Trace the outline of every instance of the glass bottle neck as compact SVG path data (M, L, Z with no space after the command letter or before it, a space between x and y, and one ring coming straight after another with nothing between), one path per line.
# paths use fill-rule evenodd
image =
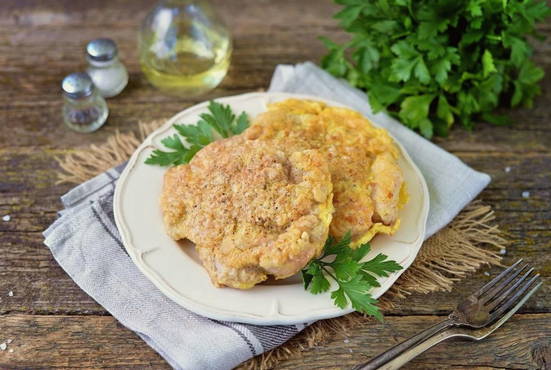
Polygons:
M71 106L76 107L81 107L88 106L93 104L97 101L99 96L96 90L94 90L91 94L85 97L79 98L72 98L65 95L63 95L64 97L64 101Z
M116 64L120 62L119 61L118 57L114 57L113 59L106 61L97 61L90 58L87 58L89 64L94 67L103 68L111 66Z
M208 6L210 5L208 1L204 0L161 0L158 4L158 6L172 8L177 8L182 6L195 5L204 6L204 5Z

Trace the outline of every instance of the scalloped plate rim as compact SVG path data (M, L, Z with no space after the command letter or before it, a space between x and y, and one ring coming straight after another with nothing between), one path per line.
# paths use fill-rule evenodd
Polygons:
M113 205L116 225L120 233L123 244L134 263L139 269L159 290L173 301L185 308L198 314L215 320L232 321L260 325L281 325L302 323L341 316L354 311L352 308L341 309L335 306L330 306L300 315L284 315L277 310L270 315L262 314L254 315L249 313L237 312L219 307L214 307L191 297L184 296L176 291L143 261L143 256L151 251L138 250L132 240L132 236L125 221L121 197L129 175L139 163L137 161L143 151L151 148L153 140L160 135L171 129L172 125L182 117L207 108L208 100L187 108L171 117L168 121L151 133L134 152L120 176L116 185ZM413 242L404 244L414 244L416 248L415 252L399 263L404 267L401 271L392 274L381 283L385 286L382 292L373 298L377 298L384 293L413 262L421 247L428 217L429 201L428 187L424 178L420 171L401 144L394 137L394 140L399 148L404 159L412 168L419 181L423 196L420 213L422 218L418 222L417 238ZM263 98L281 99L288 98L310 99L324 102L328 105L346 107L346 105L326 99L314 96L301 94L257 92L217 98L213 99L224 104L230 104L237 100ZM375 126L379 127L376 122L372 121ZM305 290L303 294L311 294Z

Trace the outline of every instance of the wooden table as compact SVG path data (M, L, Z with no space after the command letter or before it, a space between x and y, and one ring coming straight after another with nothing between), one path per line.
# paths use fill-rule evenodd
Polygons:
M0 216L10 215L12 220L0 223L0 343L13 339L6 350L0 352L0 368L79 367L168 368L167 364L134 334L117 323L105 310L79 289L57 264L43 243L42 231L53 222L60 207L59 196L71 189L70 185L56 185L57 164L53 159L83 145L102 142L117 130L130 130L139 121L169 116L201 100L267 88L275 66L280 63L295 63L307 60L318 61L325 51L316 37L323 34L337 39L346 38L331 17L337 7L329 1L258 0L214 2L229 24L235 39L235 49L230 72L220 87L207 97L183 99L162 95L147 84L139 70L136 52L136 35L139 22L154 2L142 0L63 1L5 0L0 5ZM535 58L547 71L541 96L537 98L535 108L510 111L517 124L510 127L498 127L482 124L472 133L457 128L447 139L436 139L437 143L477 169L491 174L493 181L479 198L494 207L499 225L508 232L512 245L507 249L506 264L521 257L539 268L546 285L503 328L481 343L453 341L440 345L412 362L406 368L447 368L478 367L539 368L551 366L551 46L551 41L536 44ZM385 324L374 323L365 328L335 337L326 344L305 351L301 359L291 359L280 363L280 368L345 368L370 357L442 318L453 306L459 296L470 291L488 279L488 269L483 269L449 293L414 295L386 314ZM130 83L121 95L109 101L111 113L107 126L92 135L77 134L64 127L61 121L60 82L64 75L85 68L83 48L87 41L101 36L113 38L119 45L123 60L130 72ZM540 31L551 37L551 26L541 26ZM529 191L528 199L521 195Z

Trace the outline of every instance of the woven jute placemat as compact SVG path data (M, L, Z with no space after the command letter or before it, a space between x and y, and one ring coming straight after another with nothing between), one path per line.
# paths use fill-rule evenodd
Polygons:
M491 207L475 201L469 205L446 227L425 241L415 261L410 267L384 295L379 301L382 311L389 310L397 301L415 293L423 294L441 291L450 291L455 283L485 265L499 265L501 258L499 251L507 245L498 227L494 222L494 214ZM122 134L117 132L100 145L93 145L72 151L63 157L57 159L61 168L58 174L59 182L81 183L108 169L126 161L147 136L167 120L162 119L144 123L138 123L135 130ZM243 363L239 368L244 369L264 369L271 368L281 360L300 355L303 350L322 343L336 333L347 333L353 328L374 324L371 319L356 312L342 317L319 321L308 327L285 344Z

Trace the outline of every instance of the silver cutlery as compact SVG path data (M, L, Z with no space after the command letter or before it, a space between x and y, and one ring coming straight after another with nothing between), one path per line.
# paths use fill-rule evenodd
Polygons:
M521 265L523 260L519 260L481 288L458 304L455 310L449 315L447 319L427 329L403 342L365 363L355 366L354 370L389 369L396 369L441 341L454 337L461 337L476 340L480 340L486 337L498 328L517 311L542 284L538 273L534 273L534 269L526 264Z

